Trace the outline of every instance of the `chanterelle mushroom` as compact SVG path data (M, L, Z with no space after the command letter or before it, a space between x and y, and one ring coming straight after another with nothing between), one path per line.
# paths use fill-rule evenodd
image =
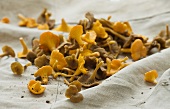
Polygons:
M46 88L40 85L42 84L38 81L32 80L31 79L28 85L29 86L27 86L31 93L32 92L34 94L39 95L37 94L42 94L45 90Z
M65 32L70 32L72 27L73 26L68 25L65 21L66 20L62 19L61 25L60 25L53 30Z
M67 66L67 63L65 59L63 54L58 51L60 50L53 50L51 54L50 60L50 64L54 69L57 68L58 70L62 70L63 68Z
M103 38L107 38L108 36L108 35L102 25L99 21L98 19L97 21L93 23L92 31L93 30L96 32L97 36L98 37Z
M152 70L150 71L145 73L145 75L144 80L151 83L157 84L156 78L158 77L158 74L156 70Z
M6 45L2 47L3 54L0 55L0 59L1 58L5 56L10 56L15 57L15 53L13 49L10 47Z
M35 19L31 18L27 18L21 14L18 14L18 16L21 20L18 25L21 26L25 26L31 28L37 27L37 24Z
M0 22L4 23L8 23L6 24L10 23L10 21L8 17L3 17L0 21Z
M41 66L49 65L49 61L50 61L44 53L42 56L37 57L34 61L35 66L39 68L43 67Z
M39 68L37 72L34 73L34 75L35 77L40 76L41 76L42 80L42 84L47 84L48 82L48 76L50 76L51 75L53 70L51 66L44 66L40 68Z
M25 42L22 37L19 39L21 44L23 48L23 51L22 52L18 52L18 57L21 58L26 58L27 55L30 50L28 48Z
M74 103L77 103L83 100L83 95L80 93L78 93L78 90L76 86L74 85L70 85L68 89L66 90L65 95L67 98L70 98L70 101Z
M147 54L147 50L143 43L140 39L136 39L132 44L130 49L121 49L122 52L130 52L133 60L135 61L140 59L142 57L146 57Z
M76 75L80 75L81 73L86 74L87 74L87 70L84 66L85 63L84 56L83 56L80 54L78 58L78 67L74 73L73 75L76 76ZM74 77L71 77L70 79L71 83L74 79Z
M23 66L18 62L13 62L11 65L11 70L12 70L14 74L21 75L28 66L32 65L30 62L28 63L24 66Z
M50 32L45 32L41 34L40 37L39 44L41 45L39 47L44 50L46 51L50 50L51 51L55 49L59 46L60 42L60 38L56 35Z
M70 32L69 36L69 40L74 39L75 39L80 46L83 46L84 44L83 39L82 41L81 37L83 33L83 27L81 25L77 25L73 27Z

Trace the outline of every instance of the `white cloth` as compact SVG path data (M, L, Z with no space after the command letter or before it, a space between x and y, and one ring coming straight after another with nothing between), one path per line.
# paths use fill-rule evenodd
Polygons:
M34 95L27 90L27 85L30 80L35 78L32 74L38 69L32 65L26 70L22 76L17 76L13 74L10 68L10 64L16 59L4 57L0 59L0 109L21 109L25 108L30 109L93 109L97 108L102 109L102 108L113 109L166 109L170 108L170 85L164 87L163 82L166 81L170 84L170 69L169 71L170 63L169 59L170 57L170 49L167 49L141 60L135 62L104 81L98 86L81 91L84 97L83 101L79 103L72 103L63 95L67 87L63 82L62 77L55 80L50 79L49 84L45 86L46 88L45 93L41 95ZM92 12L97 18L107 18L110 14L112 17L111 21L125 21L129 20L135 33L143 34L151 39L158 34L160 30L165 29L165 25L170 23L170 8L169 10L170 1L166 0L156 1L158 0L142 0L138 1L134 0L86 0L64 0L66 1L52 0L49 1L45 0L0 0L0 18L7 16L11 20L11 24L6 24L0 23L0 47L7 45L12 46L16 53L23 50L18 38L22 36L31 49L31 40L34 36L38 38L41 33L44 32L36 29L31 29L17 26L18 21L17 14L20 13L24 14L25 16L37 18L43 9L46 8L52 13L52 17L56 19L57 23L60 23L61 18L65 18L66 21L71 22L77 22L81 19L84 19L84 14L88 11ZM159 74L157 86L144 82L144 73L153 69L157 70ZM27 60L19 59L19 60L23 65L27 63ZM53 32L57 34L64 34L62 33ZM51 103L46 103L47 99Z

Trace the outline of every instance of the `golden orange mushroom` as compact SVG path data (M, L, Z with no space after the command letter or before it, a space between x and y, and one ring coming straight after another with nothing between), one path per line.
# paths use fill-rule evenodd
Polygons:
M115 59L111 60L108 58L106 58L107 68L107 72L106 70L107 76L110 76L116 73L120 70L128 65L128 64L124 62L129 58L127 57L126 57L122 59Z
M147 53L147 50L143 43L140 39L136 39L132 44L130 49L123 48L122 47L121 52L130 52L131 54L131 56L134 61L138 60L142 57L146 57Z
M145 73L145 75L144 80L151 83L157 84L157 80L156 79L158 76L158 74L156 70L152 70Z
M97 35L96 35L95 31L91 30L90 32L89 30L86 34L82 35L82 40L90 44L92 44L96 45L96 44L95 40Z
M126 32L127 32L129 36L132 32L132 29L129 23L130 22L115 22L113 26L113 30L121 34L125 33Z
M8 17L3 17L0 21L0 22L4 23L8 23L6 24L10 23L10 21Z
M108 35L102 25L99 21L98 19L96 22L94 22L92 29L93 30L96 32L97 36L98 37L103 38L107 38L108 36Z
M73 27L70 32L69 36L69 40L74 39L77 41L80 46L83 46L84 45L84 41L81 39L83 32L83 27L81 25L77 25Z
M51 75L53 70L51 66L44 66L40 68L39 68L37 72L34 73L35 78L36 77L40 76L42 80L42 84L47 84L48 82L48 76L50 76Z
M65 32L70 32L73 26L68 25L64 19L62 19L61 25L60 25L53 30Z
M23 51L22 52L18 52L18 58L26 58L27 55L29 51L32 51L30 50L29 50L23 38L22 37L19 39L21 44L23 48Z
M38 81L32 80L30 80L30 81L27 87L28 87L29 91L33 93L34 94L39 95L37 94L42 94L45 90L46 88L40 85L42 84Z
M55 49L59 46L60 40L59 36L56 35L50 32L45 32L41 34L40 37L39 44L41 45L39 47L44 50L46 51L50 50L51 51Z
M15 57L15 53L13 49L9 46L6 45L2 47L3 54L0 54L0 58L4 57L5 56L10 56Z
M53 50L51 54L50 60L50 64L54 69L57 68L58 70L62 70L63 68L67 66L67 63L63 54L58 51L60 50Z

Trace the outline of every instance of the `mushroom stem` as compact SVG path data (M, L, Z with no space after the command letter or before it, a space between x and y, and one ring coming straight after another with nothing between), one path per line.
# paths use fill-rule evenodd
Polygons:
M62 70L64 70L68 72L68 75L70 75L74 73L75 71L69 68L64 67Z
M29 62L27 64L23 66L24 68L25 71L29 65L30 67L32 64L33 63Z
M28 51L28 47L27 47L25 42L22 37L19 39L21 44L23 48L23 49L22 53L25 54L27 54L29 50Z
M117 43L114 41L108 41L104 44L99 46L104 47L109 46L109 45Z
M91 54L88 56L92 56L99 57L100 55L100 53L99 52L95 52Z
M123 48L122 47L121 52L130 53L131 51L131 49L126 48L128 49L124 48Z
M59 76L69 77L73 77L75 75L68 75L64 73L58 72L56 73L54 73L53 76L55 79Z
M91 76L89 77L88 82L93 83L93 82L95 79L97 72L97 70L101 67L104 62L102 60L96 67Z
M8 55L8 53L6 52L2 54L0 54L0 58L1 58Z
M40 86L41 86L40 82L38 82L34 84L34 90L38 92L39 90L40 92Z
M127 56L124 58L119 60L122 62L124 62L129 59L128 58Z
M167 35L169 39L169 27L170 26L166 25L166 37Z
M18 14L18 17L22 20L26 20L26 16L25 18L22 14Z
M109 31L110 32L121 39L125 41L128 39L124 36L118 33L111 29L107 27L104 27L105 31Z

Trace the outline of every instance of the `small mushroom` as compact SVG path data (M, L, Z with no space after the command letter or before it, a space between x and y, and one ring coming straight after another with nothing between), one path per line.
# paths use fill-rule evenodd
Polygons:
M78 78L78 81L80 81L83 87L89 88L90 87L95 86L100 84L97 80L96 82L96 78L95 80L97 74L97 70L102 66L104 62L103 61L99 62L94 70L90 70L92 71L92 73L90 76L88 72L88 74L85 74Z
M108 58L106 59L107 67L107 72L106 70L107 76L110 76L116 73L120 70L128 65L129 64L123 63L129 58L127 57L126 57L122 59L113 59L112 61Z
M51 15L51 13L48 13L46 8L44 8L44 9L38 18L37 21L38 24L42 24L46 23L49 19L49 18Z
M18 58L26 58L27 55L30 50L28 48L25 42L22 37L19 39L21 44L23 48L23 51L22 52L18 52Z
M49 65L49 61L50 61L44 53L43 55L38 57L35 59L34 58L34 63L36 67L41 68L42 66Z
M73 95L70 97L70 101L74 103L78 103L83 100L84 97L83 96L81 93L76 93L78 94Z
M47 84L48 82L48 76L50 76L51 75L53 70L51 66L44 66L40 68L39 68L37 72L34 73L34 75L35 77L40 76L41 76L42 80L42 82L41 80L42 84Z
M28 66L32 65L30 62L23 66L18 62L13 62L11 65L11 69L14 74L21 75L25 70Z
M65 32L70 32L72 28L72 26L68 25L64 19L62 17L62 20L61 25L60 25L54 29L53 30Z
M28 87L29 91L33 93L34 94L39 95L37 94L42 94L45 90L46 88L40 85L42 84L38 81L32 80L30 80L30 81L27 87Z
M95 40L97 35L96 35L95 31L91 30L92 31L88 31L85 35L82 35L82 40L88 43L88 44L92 44L96 45L96 44Z
M97 36L98 37L103 38L107 38L108 36L108 35L102 25L99 21L98 19L97 21L93 23L92 31L93 30L96 32Z
M10 24L10 21L8 17L3 17L0 21L0 22L8 24L9 22Z
M6 45L2 47L3 54L0 54L0 58L4 57L5 56L10 56L15 57L15 53L13 49L10 47Z
M85 16L88 20L87 25L85 29L89 30L90 29L92 28L93 24L94 21L95 23L96 19L95 19L93 14L89 12L88 11L85 15Z
M66 90L65 95L67 98L70 98L70 101L74 103L77 103L83 100L83 95L80 93L78 93L78 90L76 86L74 85L70 85L68 89Z
M69 34L69 40L74 39L75 39L80 46L83 46L84 44L83 40L81 39L83 32L83 27L81 25L77 25L75 26L71 29L71 30Z
M77 94L78 93L78 89L77 89L76 85L69 85L69 88L66 90L65 95L68 99L69 98L73 95Z
M37 20L38 25L39 24L43 24L41 25L46 24L47 24L49 29L53 29L55 25L55 20L54 19L50 19L50 18L52 14L48 12L47 13L47 9L45 7L42 13L41 13Z
M73 75L75 75L72 77L71 76L70 81L71 83L74 79L74 76L75 76L82 74L80 73L87 74L87 70L84 66L85 63L84 56L83 56L80 54L78 58L78 67L74 73Z
M140 39L136 39L132 44L130 49L126 49L122 48L121 51L122 52L130 52L131 54L131 56L134 61L138 60L142 57L146 57L147 53L147 50L143 43Z
M145 73L145 75L144 80L151 83L156 84L157 84L156 78L158 77L158 74L156 70L152 70Z
M130 24L127 22L115 22L113 25L113 30L121 34L128 33L128 37L132 32L132 30Z
M47 51L49 50L52 51L58 47L60 42L60 38L56 35L50 32L45 32L41 34L40 37L39 44L40 44L39 48L44 50Z
M82 86L81 82L80 82L77 80L74 81L70 83L65 79L64 78L64 83L69 86L71 85L75 85L77 88L79 93L81 90Z
M46 24L39 24L37 28L40 30L49 30L49 28L48 24L44 23Z
M58 51L60 50L53 50L51 54L50 61L50 65L54 68L52 69L58 68L56 69L61 70L68 65L67 64L67 63L65 59L63 54Z
M67 63L68 68L75 69L78 67L78 60L76 58L75 54L71 54L73 55L67 56L66 55L65 59Z
M20 19L21 20L18 25L21 26L25 26L31 28L37 27L38 25L35 20L36 19L31 18L27 18L21 14L18 14L18 16Z
M34 64L34 60L38 57L37 56L34 52L30 51L30 53L29 51L26 57L27 61L28 60L33 64Z

